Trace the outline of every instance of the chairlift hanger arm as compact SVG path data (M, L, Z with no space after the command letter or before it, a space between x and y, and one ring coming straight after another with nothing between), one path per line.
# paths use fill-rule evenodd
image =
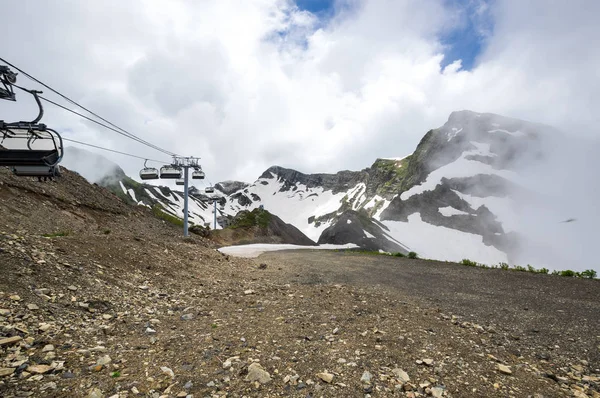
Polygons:
M16 83L16 79L17 73L12 72L9 67L0 64L0 82L4 88L0 87L0 99L4 99L12 101L16 100L14 91L12 86Z

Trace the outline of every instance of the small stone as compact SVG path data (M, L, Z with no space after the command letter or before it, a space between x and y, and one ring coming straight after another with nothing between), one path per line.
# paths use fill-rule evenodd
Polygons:
M183 391L179 392L176 396L178 398L185 398L187 396L187 392Z
M384 348L380 345L375 345L375 350L380 351Z
M105 355L105 356L100 357L97 362L97 365L104 366L105 366L111 363L112 361L111 357L109 355Z
M104 398L104 396L101 390L97 388L93 388L87 393L89 394L85 397L88 398Z
M332 334L334 334L334 335L338 334L339 330L340 329L336 327L333 331Z
M66 379L71 379L76 377L74 373L70 372L65 372L61 374L61 378Z
M6 316L10 315L11 311L8 309L0 309L0 316Z
M334 375L330 373L324 372L320 373L319 372L316 376L320 379L326 383L331 383L334 377Z
M138 389L134 386L133 386L130 391L135 395L138 395L140 393Z
M30 310L39 310L39 307L35 304L27 304L27 308Z
M255 381L259 382L261 384L265 384L272 380L271 379L270 374L262 368L262 366L258 363L251 363L248 368L248 374L245 379L245 380L250 382Z
M371 383L372 375L370 372L366 371L365 370L361 377L360 381L363 383L369 384Z
M102 317L104 320L109 320L113 318L113 316L109 314L103 314Z
M22 340L23 339L19 336L14 336L12 337L7 338L3 339L0 339L0 347L7 345L13 344L18 342Z
M145 333L150 334L155 334L156 332L156 330L149 327L147 327L145 331Z
M195 319L194 318L194 314L190 313L188 313L181 316L181 320L187 321Z
M172 378L175 378L175 374L174 374L173 370L168 367L162 366L164 367L160 367L161 371L168 376Z
M43 332L45 332L49 330L52 326L51 324L45 323L41 323L38 329Z
M443 397L444 389L441 387L435 387L431 388L431 395L435 398L441 398Z
M401 383L406 383L410 381L409 375L404 370L397 368L392 370L392 374L393 372L395 376Z
M433 364L433 359L432 359L426 358L428 359L423 359L423 363L427 366L432 366Z
M3 377L8 376L13 374L16 368L0 368L0 377Z
M49 344L47 346L46 344L42 350L42 352L47 352L54 351L55 349L55 347L53 345Z
M18 295L13 295L9 296L9 299L15 301L20 301L21 299L22 298Z
M71 285L67 287L68 290L72 291L76 291L79 289L76 286L72 285Z
M188 390L193 388L193 383L190 381L189 381L184 384L184 389Z
M246 290L245 289L244 294L247 295L254 294L255 293L254 290L250 289Z
M502 364L497 364L497 370L502 373L504 374L511 375L512 373L511 368Z
M149 290L149 287L145 285L140 285L142 286L138 286L139 289L145 291Z
M27 371L31 373L40 374L44 374L49 372L53 370L54 369L50 366L46 365L33 365L27 367Z

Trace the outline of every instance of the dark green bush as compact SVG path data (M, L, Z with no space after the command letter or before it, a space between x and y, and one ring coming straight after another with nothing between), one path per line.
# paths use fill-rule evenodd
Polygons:
M397 253L393 253L392 256L399 257L406 257L406 255L400 252L395 252Z
M592 279L596 278L597 274L597 273L595 270L589 269L582 272L580 273L581 277L586 278Z
M408 253L408 258L412 259L416 259L418 258L418 254L416 252L412 251Z
M577 273L571 270L564 270L560 272L561 277L562 276L569 277L575 277Z
M475 267L478 265L477 263L468 259L463 259L461 263L464 265L468 266Z

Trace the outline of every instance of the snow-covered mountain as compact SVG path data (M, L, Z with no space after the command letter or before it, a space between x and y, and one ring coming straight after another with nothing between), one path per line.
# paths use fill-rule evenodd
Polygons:
M532 195L520 171L544 157L542 137L560 134L550 127L491 114L461 111L452 113L444 126L427 132L412 155L393 159L378 159L368 168L358 171L343 171L333 174L307 174L277 166L270 167L254 183L227 181L215 185L215 195L219 197L216 213L222 223L242 210L251 210L261 206L297 228L311 239L320 243L355 243L365 248L404 252L415 251L422 257L459 261L464 258L487 263L509 262L521 239L517 230L518 218L517 199ZM130 201L149 206L157 204L169 215L183 217L183 194L167 188L141 184L123 177L114 187ZM213 224L213 208L202 191L193 191L190 203L190 221L197 224Z

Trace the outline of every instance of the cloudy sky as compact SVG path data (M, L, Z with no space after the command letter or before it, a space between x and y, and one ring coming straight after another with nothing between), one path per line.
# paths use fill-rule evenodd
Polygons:
M331 172L368 167L377 157L396 157L410 154L427 130L443 125L451 111L463 109L495 113L553 125L571 134L595 137L600 123L600 24L600 2L595 0L265 0L114 0L92 1L68 0L0 0L5 37L0 48L0 56L118 125L155 144L176 153L203 157L202 164L211 181L234 179L253 181L264 169L275 164L308 172ZM44 121L68 137L150 158L170 160L167 156L55 108L48 108ZM0 119L25 119L31 116L33 102L20 93L18 103L0 102ZM105 154L134 175L143 162L118 155ZM21 75L18 83L33 88L33 84Z

